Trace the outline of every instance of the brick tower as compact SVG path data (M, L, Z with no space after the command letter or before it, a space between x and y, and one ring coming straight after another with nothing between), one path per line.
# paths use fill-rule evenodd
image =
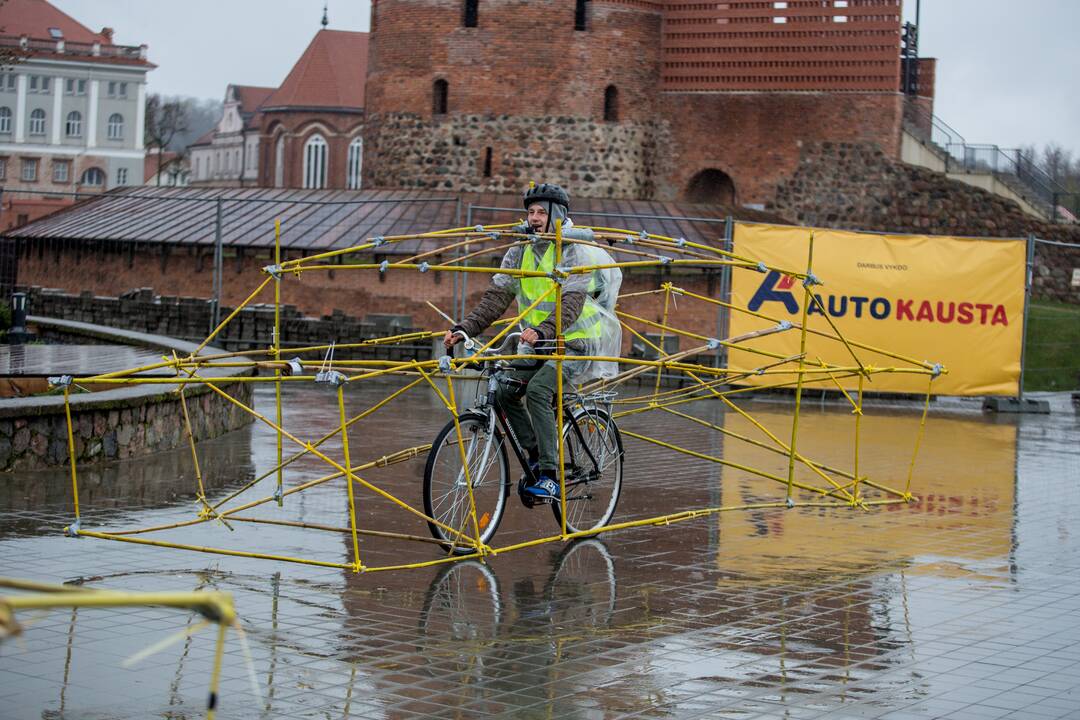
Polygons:
M518 191L532 179L562 183L579 196L652 197L660 166L655 147L665 140L666 124L656 117L660 79L662 3L643 0L522 0L495 3L472 0L373 0L367 85L364 172L366 185L473 191Z

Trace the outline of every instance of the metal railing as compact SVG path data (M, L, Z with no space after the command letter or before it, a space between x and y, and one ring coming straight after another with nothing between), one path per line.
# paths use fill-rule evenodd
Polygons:
M928 140L943 153L945 161L945 172L981 173L994 175L1010 186L1019 194L1049 214L1051 220L1056 222L1059 218L1059 205L1063 198L1074 196L1034 163L1034 159L1026 155L1020 148L1004 148L991 144L975 144L967 142L961 134L935 115L916 105L910 104L907 109L908 125L917 130L916 134L926 137L925 126L932 128Z

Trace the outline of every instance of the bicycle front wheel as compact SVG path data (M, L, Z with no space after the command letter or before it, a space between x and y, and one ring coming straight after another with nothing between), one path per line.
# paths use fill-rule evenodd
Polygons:
M458 554L467 554L475 551L471 541L477 539L475 529L479 528L479 541L486 544L495 533L505 509L509 485L509 461L503 435L497 426L489 433L487 416L467 413L458 417L463 444L459 446L455 424L452 420L438 434L429 453L424 473L423 494L425 513L436 522L428 521L430 532L448 550ZM469 492L470 482L476 509L476 525L472 519Z
M574 413L573 422L566 422L563 429L566 476L566 530L572 532L594 530L608 524L615 511L621 490L623 465L623 447L620 433L607 412L597 408L579 408ZM556 521L562 525L561 503L557 501L551 504Z

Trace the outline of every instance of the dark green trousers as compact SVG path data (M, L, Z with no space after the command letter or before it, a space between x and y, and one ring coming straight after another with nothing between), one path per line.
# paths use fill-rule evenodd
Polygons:
M497 400L506 412L511 425L525 451L538 451L540 470L554 474L558 467L558 445L555 408L553 404L556 393L557 370L554 362L548 361L537 369L512 369L508 376L527 384L522 388L500 384L496 394ZM564 362L563 370L564 392L571 390L568 378L568 367L572 362Z

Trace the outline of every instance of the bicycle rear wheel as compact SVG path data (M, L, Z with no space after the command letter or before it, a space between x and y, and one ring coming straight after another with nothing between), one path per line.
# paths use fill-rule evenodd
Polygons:
M617 427L606 411L598 408L578 408L573 412L580 434L568 420L563 429L566 484L567 532L576 532L593 530L607 525L615 511L621 490L623 465L623 444ZM561 502L551 503L557 523L562 523Z
M423 494L425 513L439 523L427 522L433 536L442 542L443 547L457 554L466 554L476 551L466 539L476 537L470 511L469 492L461 457L463 449L475 503L480 542L487 543L496 531L505 509L509 485L509 461L503 435L497 426L489 434L487 416L467 413L458 417L464 448L459 448L454 421L449 422L438 434L429 453L424 473Z

